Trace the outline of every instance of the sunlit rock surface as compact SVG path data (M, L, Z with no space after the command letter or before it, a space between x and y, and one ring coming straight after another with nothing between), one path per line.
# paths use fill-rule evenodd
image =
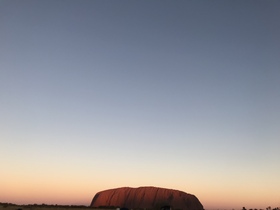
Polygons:
M193 195L181 191L170 189L161 188L155 187L142 187L136 188L125 187L121 188L111 189L99 192L95 195L91 203L91 207L124 207L130 209L163 209L163 207L170 207L174 210L178 209L185 210L203 210L203 207L199 200Z

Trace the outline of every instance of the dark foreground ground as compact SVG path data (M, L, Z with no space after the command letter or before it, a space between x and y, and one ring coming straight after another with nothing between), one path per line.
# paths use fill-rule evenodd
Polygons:
M38 204L26 205L19 205L8 203L0 203L0 210L115 210L115 208L94 208L86 206L64 205L48 205L42 204L36 205Z
M0 210L116 210L116 208L112 207L97 208L86 206L68 205L54 205L38 204L20 205L13 204L9 203L1 203L0 201ZM241 209L235 209L238 210L280 210L280 207L273 208L269 207L268 207L264 209L247 209L244 207Z

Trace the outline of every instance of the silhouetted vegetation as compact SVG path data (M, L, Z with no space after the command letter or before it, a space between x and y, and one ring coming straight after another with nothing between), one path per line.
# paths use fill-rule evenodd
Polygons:
M266 210L280 210L280 208L279 207L271 208L271 206L270 206L265 209ZM254 208L254 209L253 209L252 208L248 210L264 210L264 209L259 208L261 209ZM242 209L243 210L247 210L244 206Z
M1 203L0 201L0 206L5 207L3 208L12 207L17 207L17 209L15 210L23 210L23 208L54 208L70 208L79 209L83 208L88 209L97 209L95 208L83 205L65 205L49 204L44 204L46 203L39 204L35 204L19 205L11 203Z
M44 209L47 208L53 209L54 208L58 210L73 209L78 209L76 210L83 209L92 209L94 210L101 209L107 210L112 209L110 210L114 209L114 210L118 208L121 210L123 208L112 206L105 206L93 207L82 205L66 205L48 204L43 204L45 203L39 204L35 204L19 205L11 203L1 203L0 201L0 210L3 208L9 210L36 210L40 208ZM264 209L256 209L258 208L251 209L253 208L247 209L250 210L280 210L280 208L278 207L273 208L270 206ZM243 208L239 210L247 210L245 207L241 207ZM136 210L144 210L142 209L133 209ZM153 209L145 209L148 210L155 210ZM165 206L160 206L163 207L167 207Z

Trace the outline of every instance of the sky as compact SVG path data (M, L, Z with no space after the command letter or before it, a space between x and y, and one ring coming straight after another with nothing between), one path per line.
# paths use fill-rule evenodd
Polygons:
M19 204L66 204L89 205L96 192L107 189L121 187L155 186L179 190L196 195L206 209L228 209L280 207L280 163L280 1L240 1L213 1L121 0L117 1L101 0L41 0L0 0L0 175L0 202L9 202Z

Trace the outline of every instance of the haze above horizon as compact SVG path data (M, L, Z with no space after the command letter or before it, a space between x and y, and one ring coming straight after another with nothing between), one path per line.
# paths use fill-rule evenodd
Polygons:
M88 205L96 192L106 189L121 187L155 186L179 190L196 195L206 209L228 209L280 207L280 166L280 40L280 1L169 1L165 0L117 1L98 0L94 1L54 0L41 1L29 0L0 0L0 150L1 178L0 202L8 202L20 204L36 203L57 204L79 204Z

